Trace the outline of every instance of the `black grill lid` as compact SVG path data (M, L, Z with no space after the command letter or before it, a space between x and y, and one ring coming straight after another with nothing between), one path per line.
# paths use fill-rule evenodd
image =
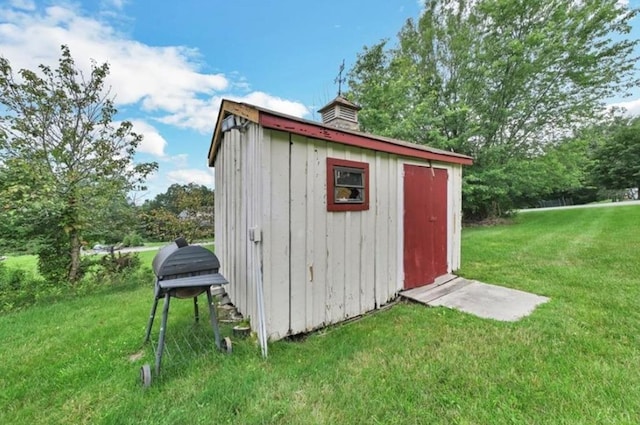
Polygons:
M163 280L183 278L193 278L204 275L209 275L210 284L225 284L229 282L219 273L220 264L218 259L214 253L200 246L192 245L186 245L186 241L181 238L174 242L160 249L154 258L152 264L153 271L159 280ZM202 280L202 278L193 280Z

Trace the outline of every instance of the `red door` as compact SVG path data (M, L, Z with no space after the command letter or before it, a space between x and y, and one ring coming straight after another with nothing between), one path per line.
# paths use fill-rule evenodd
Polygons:
M404 164L404 289L409 289L433 283L436 277L447 273L447 170Z

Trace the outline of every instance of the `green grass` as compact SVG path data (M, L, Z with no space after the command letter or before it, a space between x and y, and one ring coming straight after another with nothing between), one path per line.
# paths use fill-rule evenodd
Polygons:
M152 281L147 288L114 291L0 316L0 423L7 424L227 424L377 424L640 424L640 248L640 206L527 213L518 217L513 225L467 229L463 233L463 276L547 295L552 299L520 322L506 323L482 319L456 311L403 303L358 321L312 334L302 342L281 341L270 345L270 359L262 360L253 340L235 341L233 354L227 357L209 348L187 351L164 360L161 378L145 391L138 382L139 365L152 360L151 348L140 345L152 296ZM174 300L167 335L193 335L190 301ZM142 350L142 359L129 358Z
M3 264L11 268L27 270L35 271L37 267L37 255L21 255L19 256L8 256L6 260L3 261Z
M138 257L140 258L141 264L146 265L151 265L153 259L157 253L157 251L145 251L137 253Z
M7 267L11 268L22 269L30 271L36 271L37 267L37 262L38 260L36 255L21 255L17 256L9 256L3 262ZM147 261L150 264L157 251L144 251L138 253L144 265ZM159 248L168 244L168 242L153 242L144 244L145 247L157 247ZM213 242L208 242L203 245L209 249L213 247Z

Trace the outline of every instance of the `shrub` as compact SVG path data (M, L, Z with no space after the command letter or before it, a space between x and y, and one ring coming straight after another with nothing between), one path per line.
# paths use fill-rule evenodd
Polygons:
M0 313L5 313L22 309L45 301L49 302L63 299L91 294L114 288L118 290L146 285L150 285L153 281L153 274L148 267L140 267L140 259L136 253L118 254L113 254L97 256L83 256L81 266L85 273L79 284L73 285L65 284L64 280L53 280L45 278L33 271L11 268L0 262ZM56 270L52 268L50 274L54 274Z
M142 246L144 245L143 238L138 234L134 232L125 236L121 244L125 247L133 247Z
M117 254L111 253L97 257L93 256L93 264L82 283L82 293L92 292L93 288L111 286L127 281L130 276L140 269L140 259L136 253L122 253L118 252Z
M75 295L82 295L94 293L117 288L121 289L146 285L153 281L153 274L149 268L140 266L141 263L137 253L124 253L119 253L100 256L94 263L76 291Z
M102 268L102 272L111 275L136 270L140 265L140 259L136 253L125 253L125 254L118 252L117 255L113 253L102 256L99 265Z
M65 285L68 271L71 265L71 258L67 255L60 255L68 249L68 241L66 235L60 234L56 238L52 238L45 243L40 244L37 251L38 259L38 270L42 276L50 282L62 285Z
M53 285L49 285L46 280L30 272L20 269L16 269L8 268L0 263L0 312L3 313L16 310L35 304L38 300L49 297L60 290Z

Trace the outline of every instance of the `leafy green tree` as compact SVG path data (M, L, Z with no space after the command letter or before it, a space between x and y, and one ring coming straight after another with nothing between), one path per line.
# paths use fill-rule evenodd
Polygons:
M544 146L567 138L578 128L599 122L605 113L603 100L627 91L639 82L635 74L633 51L639 40L629 40L630 20L638 13L612 0L588 0L577 2L565 0L428 0L424 12L417 21L409 19L399 33L397 43L391 47L387 40L366 48L359 55L349 75L349 97L363 107L360 117L363 130L465 153L475 158L475 164L465 173L464 208L468 218L480 218L505 212L516 205L522 194L541 196L553 189L538 179L546 175L530 168L546 150ZM570 180L559 184L572 185Z
M186 210L193 212L213 208L214 202L214 191L203 185L198 185L194 183L190 183L185 185L175 184L170 185L166 192L159 194L152 200L147 200L144 204L144 209L154 209L163 208L177 215Z
M143 209L140 216L144 230L145 237L150 240L163 241L167 241L172 240L183 235L184 231L181 225L181 222L177 215L163 208L156 208L154 209Z
M213 234L214 204L214 192L205 186L191 183L186 185L173 184L163 193L156 196L153 200L145 202L142 215L148 237L161 240L168 240L181 236L189 240L212 238Z
M91 244L98 243L115 244L122 241L126 236L140 230L139 209L125 193L121 193L109 198L94 200L94 212L93 219L95 224L84 233L83 236L86 242Z
M76 283L81 276L81 244L85 233L99 224L97 218L103 205L140 186L148 175L157 169L156 163L134 163L134 153L143 136L134 133L130 122L124 121L117 125L113 122L116 112L109 90L105 88L105 81L109 73L108 63L99 65L92 61L90 75L85 75L76 65L67 46L62 46L57 69L40 64L38 73L24 68L15 75L7 58L0 58L0 198L2 219L25 232L22 237L36 238L40 243L39 262L41 271L49 278Z
M637 118L625 125L618 127L614 134L603 142L594 152L594 158L596 162L594 169L594 177L596 181L606 189L615 189L640 188L640 119Z

